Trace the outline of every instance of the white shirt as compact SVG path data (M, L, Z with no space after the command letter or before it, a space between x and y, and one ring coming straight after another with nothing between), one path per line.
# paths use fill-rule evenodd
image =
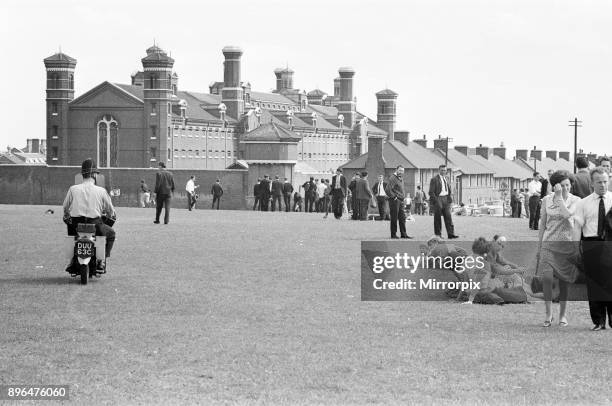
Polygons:
M576 209L576 213L574 215L574 220L576 224L576 227L581 227L583 236L586 237L598 237L599 206L600 197L597 193L592 193L580 201ZM612 208L612 192L607 191L604 197L604 205L606 213Z
M317 184L317 193L319 198L323 198L327 187L327 185L321 182L322 183Z
M441 191L439 195L440 196L447 196L448 194L448 190L447 181L445 177L441 175L439 175L441 183Z
M102 216L103 212L110 216L114 215L115 211L108 193L105 189L94 184L94 179L90 178L85 178L81 184L71 186L67 194L63 203L63 209L65 214L69 213L70 217L78 217L97 218Z
M528 194L530 197L534 195L541 195L541 182L539 181L532 180L528 185Z
M195 190L195 188L194 181L191 179L189 179L186 184L186 191L193 194Z
M382 181L378 183L378 192L377 196L386 197L386 194L384 188L384 184Z

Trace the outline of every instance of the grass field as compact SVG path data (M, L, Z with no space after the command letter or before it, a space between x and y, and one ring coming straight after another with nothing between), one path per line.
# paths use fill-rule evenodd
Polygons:
M388 223L323 220L319 214L173 210L170 225L153 225L153 209L118 208L117 239L108 274L84 287L67 275L58 249L66 232L57 207L54 215L44 215L45 206L0 206L2 233L0 248L0 384L69 384L74 404L317 404L610 404L611 330L592 333L586 302L570 303L568 328L542 328L543 304L492 306L464 306L451 302L360 302L360 241L389 237ZM528 230L526 220L491 218L455 218L457 232L466 240L502 232L511 239L536 240L536 232ZM425 240L432 232L433 217L420 217L408 225L409 234Z

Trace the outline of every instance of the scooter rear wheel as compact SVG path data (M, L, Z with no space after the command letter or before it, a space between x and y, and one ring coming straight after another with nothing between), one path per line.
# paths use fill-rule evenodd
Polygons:
M81 283L83 285L87 284L88 279L89 269L88 265L84 264L80 265L79 266L80 275Z

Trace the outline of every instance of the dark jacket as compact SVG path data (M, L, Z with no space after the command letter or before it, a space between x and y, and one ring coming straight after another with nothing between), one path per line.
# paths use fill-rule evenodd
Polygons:
M276 180L272 181L272 195L275 196L280 196L282 195L283 185L279 180Z
M287 195L288 194L290 195L293 191L293 187L291 183L289 182L285 182L282 186L282 190L283 194Z
M263 179L260 184L260 197L264 199L271 197L270 196L270 181L266 179Z
M342 191L342 195L345 196L347 195L347 190L346 177L342 175L340 178L340 182L339 189L340 190ZM338 175L334 175L332 178L331 187L332 194L335 189L336 191L336 184Z
M549 182L547 179L542 179L541 182L541 199L542 199L547 196L547 194Z
M305 196L310 197L316 196L317 189L315 184L314 181L309 181L305 183L304 183L303 187L305 192Z
M376 183L372 189L374 196L378 197L379 190L380 186L380 182L376 182ZM383 181L382 186L382 187L386 195L386 190L388 185L388 183ZM382 197L388 198L389 197L385 195L385 196Z
M155 194L161 196L165 196L163 195L170 196L174 192L175 188L173 177L172 173L164 169L157 172L156 177Z
M370 200L372 197L372 191L369 185L369 183L366 179L360 178L362 179L357 180L355 189L356 197L359 200Z
M261 190L261 185L262 184L258 183L254 185L253 189L253 193L255 197L259 198L261 194L260 188Z
M591 186L591 179L589 171L583 171L579 170L574 176L575 180L571 188L571 193L581 198L584 198L592 193Z
M405 197L405 193L403 179L394 173L390 177L387 183L387 188L385 191L389 199L398 199L403 201Z
M434 176L430 181L429 194L430 202L432 206L436 204L437 199L442 190L442 182L439 175ZM448 189L448 193L447 200L449 204L452 203L452 199L451 195L452 193L452 189L450 181L446 177L446 182Z
M211 194L212 194L215 196L219 197L223 195L223 190L220 184L218 183L214 183L212 186L211 190Z

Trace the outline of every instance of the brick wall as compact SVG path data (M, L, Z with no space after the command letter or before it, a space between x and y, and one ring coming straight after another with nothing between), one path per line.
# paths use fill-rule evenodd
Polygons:
M80 174L80 167L68 166L51 166L0 165L0 204L38 204L61 205L68 189L75 181L75 175ZM225 209L245 209L247 205L246 192L248 176L248 170L206 170L172 169L176 188L172 207L187 207L187 200L185 192L185 185L190 175L196 176L196 184L200 185L199 193L200 197L198 207L207 209L213 201L209 189L218 177L224 189L221 207ZM157 169L139 168L118 168L114 169L101 169L101 173L104 177L107 190L114 189L120 189L121 195L113 198L113 203L118 206L137 206L139 182L143 178L152 190L154 188Z

